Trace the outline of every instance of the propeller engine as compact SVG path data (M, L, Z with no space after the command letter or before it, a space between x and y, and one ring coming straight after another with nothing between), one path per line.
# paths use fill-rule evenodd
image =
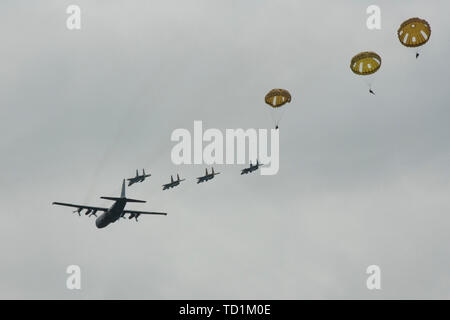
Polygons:
M129 215L128 219L133 219L134 217L137 222L138 220L137 218L141 215L138 213L130 213L130 217Z

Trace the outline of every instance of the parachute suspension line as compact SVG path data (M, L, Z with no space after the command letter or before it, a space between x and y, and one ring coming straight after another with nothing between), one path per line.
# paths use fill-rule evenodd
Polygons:
M277 108L282 110L277 110L277 111L279 114L279 118L276 124L276 128L278 128L279 123L283 117L285 112L285 108Z
M281 119L282 119L285 112L285 109L280 107L276 108L272 108L271 110L269 110L273 123L274 124L276 129L278 129Z
M372 91L374 79L375 78L374 75L367 75L369 76L365 76L364 80L369 90L369 92L373 92Z
M280 119L278 118L276 114L277 110L273 110L273 109L268 111L273 124L276 126L274 127L278 127Z

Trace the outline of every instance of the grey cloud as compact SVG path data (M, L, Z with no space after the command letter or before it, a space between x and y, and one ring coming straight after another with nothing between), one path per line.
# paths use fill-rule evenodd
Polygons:
M0 227L0 298L139 298L285 298L289 299L308 298L449 298L448 290L450 182L448 141L450 137L447 71L449 21L445 15L450 5L443 1L410 1L409 6L402 3L381 3L383 30L371 32L365 28L365 9L372 1L195 1L77 1L82 9L82 31L70 32L65 29L65 9L71 1L48 1L39 4L26 1L4 1L0 6L2 48L0 81L2 170L0 177L2 220ZM281 124L281 167L278 176L239 175L240 166L221 166L222 175L208 185L195 185L193 179L204 171L204 166L175 166L170 162L171 132L180 127L191 129L195 120L203 120L205 128L266 128L272 125L262 96L273 87L287 87L293 96ZM129 221L96 231L93 219L76 217L69 210L50 206L52 201L86 202L93 205L107 205L99 196L119 194L121 179L144 167L153 174L149 181L128 189L129 196L150 201L134 208L169 211L168 217L144 217L139 224ZM399 45L395 32L402 20L417 15L429 20L434 33L417 62L413 52ZM350 56L364 50L375 50L383 56L383 65L375 81L376 97L368 96L366 85L349 71ZM71 263L82 266L82 291L74 292L65 289L65 268ZM367 291L365 269L372 263L382 267L382 291ZM163 193L159 187L178 171L189 180L179 188Z

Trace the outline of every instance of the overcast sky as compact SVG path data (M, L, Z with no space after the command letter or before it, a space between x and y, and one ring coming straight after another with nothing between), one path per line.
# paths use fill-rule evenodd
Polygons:
M0 229L0 298L36 298L241 299L450 298L450 125L449 86L450 26L448 1L253 0L51 1L3 0L0 5L0 106L1 138L0 202L2 206ZM271 128L273 124L263 98L270 88L287 88L293 96L280 125L280 171L276 176L239 175L240 165L216 166L222 173L212 181L197 186L194 179L205 171L203 165L175 166L170 159L172 131L177 128L193 129L193 120L202 120L205 128ZM98 231L93 219L72 214L70 208L51 206L53 200L99 206L111 205L99 196L118 196L122 179L134 175L135 169L145 168L153 177L126 190L129 197L147 200L147 204L130 204L128 208L169 212L167 216L144 216L138 223L124 220ZM396 32L401 22L416 15L431 22L431 40L422 48L420 58L399 43ZM366 84L349 70L351 56L367 49L378 53L384 59L373 86L377 96L369 95ZM66 7L77 3L82 9L82 30L69 32L66 27ZM382 30L372 32L366 28L366 8L373 3L381 6ZM66 289L66 266L78 264L82 271L82 291ZM366 267L379 264L382 274L381 291L366 289ZM163 192L160 186L178 172L188 180L178 188Z

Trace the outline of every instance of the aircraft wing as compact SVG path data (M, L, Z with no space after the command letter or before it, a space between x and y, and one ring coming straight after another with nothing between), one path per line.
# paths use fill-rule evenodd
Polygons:
M167 215L167 213L157 212L138 211L132 210L125 210L124 209L123 214L129 214L134 216L135 215L147 214L158 215Z
M56 202L51 203L54 205L59 205L64 206L77 208L81 210L84 209L96 211L106 211L109 209L107 208L97 207L81 205L66 203Z

